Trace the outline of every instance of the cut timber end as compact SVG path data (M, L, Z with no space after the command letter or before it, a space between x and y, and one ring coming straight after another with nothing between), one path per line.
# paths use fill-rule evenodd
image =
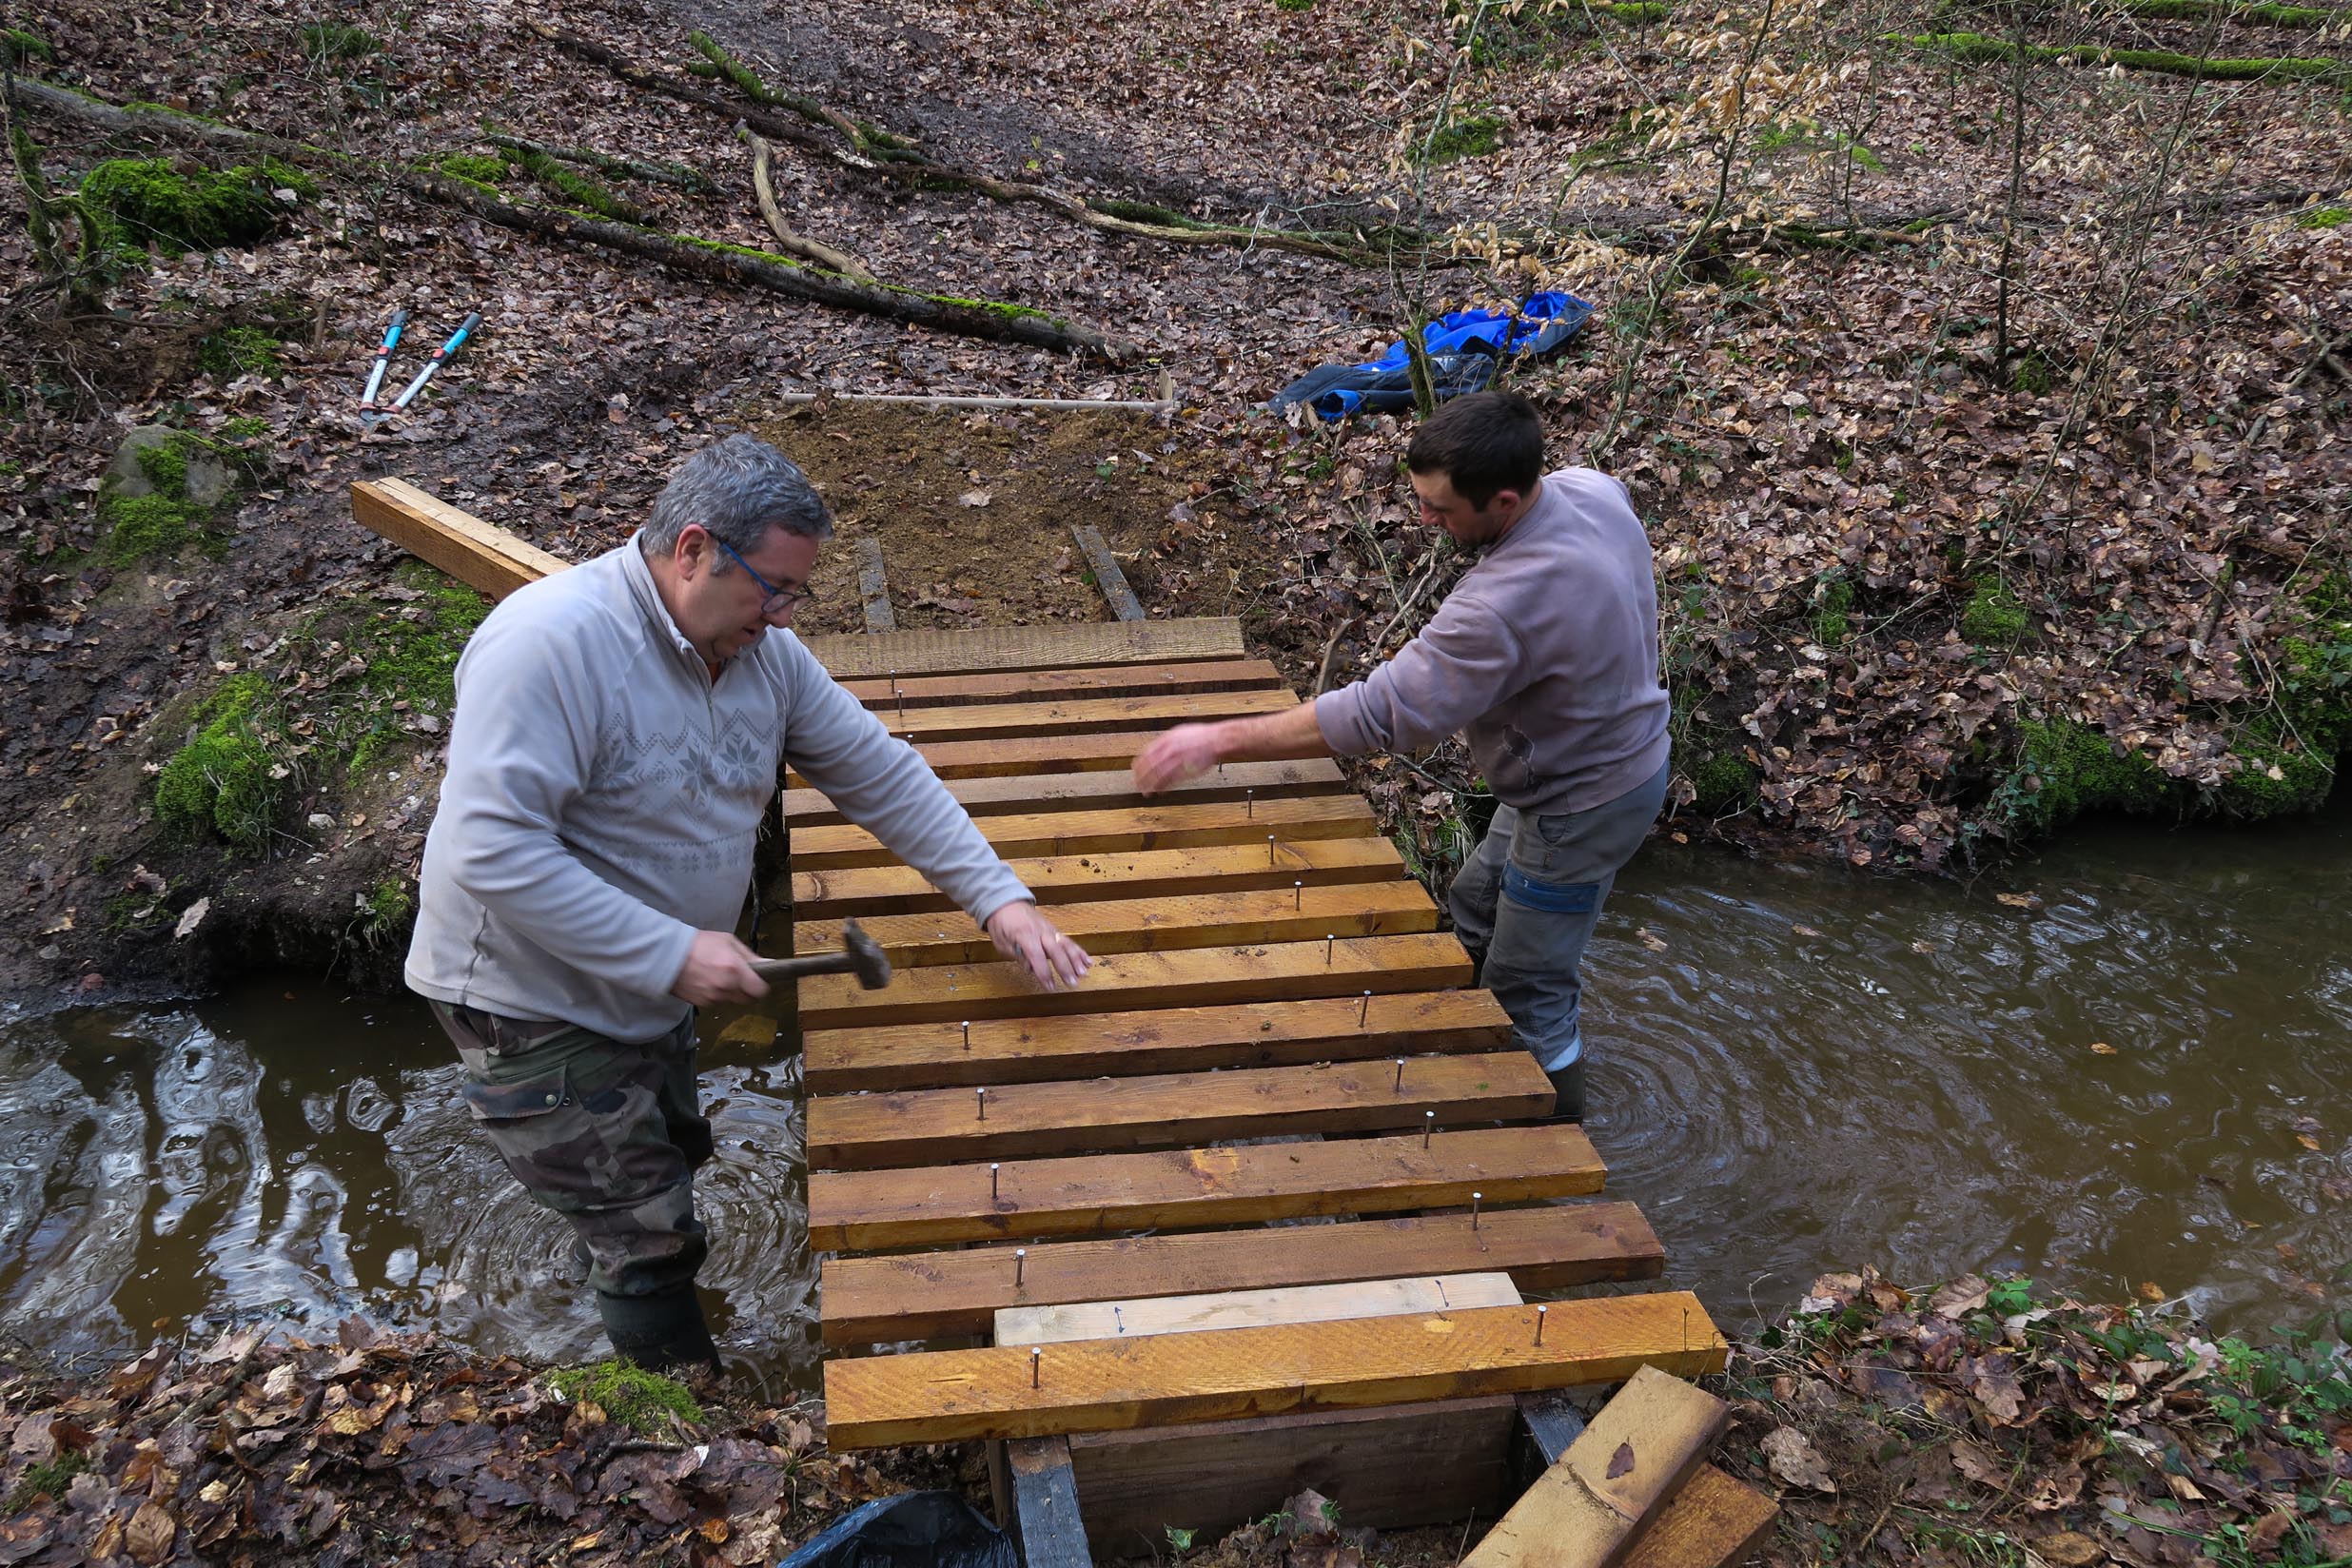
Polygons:
M363 525L484 594L500 598L526 584L567 568L570 563L398 479L353 482L350 493L354 519Z
M1544 1345L1534 1343L1534 1308L1506 1305L1436 1314L1080 1342L1056 1346L1046 1374L1032 1388L1029 1349L1005 1347L833 1361L824 1367L829 1440L837 1450L921 1442L1102 1431L1580 1385L1627 1378L1647 1363L1693 1377L1722 1370L1727 1348L1695 1297L1677 1292L1556 1303Z

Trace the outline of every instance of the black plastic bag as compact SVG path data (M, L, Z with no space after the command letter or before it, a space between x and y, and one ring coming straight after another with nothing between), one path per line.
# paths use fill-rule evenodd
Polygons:
M1019 1555L1009 1538L951 1491L928 1491L896 1495L863 1505L818 1535L779 1563L776 1568L1021 1568Z

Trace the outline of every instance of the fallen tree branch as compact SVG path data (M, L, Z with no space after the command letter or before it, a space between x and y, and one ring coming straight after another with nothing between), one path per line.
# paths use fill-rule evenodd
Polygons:
M2225 58L2183 55L2172 51L2103 47L2089 44L2064 47L2017 43L1971 32L1893 35L1891 41L1970 63L2014 60L2022 51L2024 58L2087 68L2121 67L2125 69L2205 80L2308 80L2333 82L2352 81L2352 63L2333 58Z
M1130 351L1092 329L1029 307L833 278L764 252L665 234L560 209L519 206L503 201L489 187L408 166L375 163L151 107L129 109L22 77L16 86L24 102L111 130L175 136L273 151L290 159L378 172L413 195L464 210L486 222L519 232L594 245L659 263L676 271L966 336L1085 354L1117 362Z
M755 198L768 226L785 249L813 261L857 283L873 284L876 277L854 258L821 242L803 237L786 224L773 187L771 144L739 121L736 133L747 140L754 155L753 180Z
M903 146L899 139L886 134L875 136L839 111L803 95L775 89L740 63L706 33L698 29L689 32L689 41L704 57L705 64L689 70L724 78L755 102L788 109L813 124L827 125L841 134L853 149L870 156L893 156Z
M682 164L647 162L606 154L588 147L570 148L534 143L498 129L493 122L483 121L483 138L489 145L520 154L536 154L558 161L578 164L613 175L673 186L700 194L715 194L720 187L707 176Z

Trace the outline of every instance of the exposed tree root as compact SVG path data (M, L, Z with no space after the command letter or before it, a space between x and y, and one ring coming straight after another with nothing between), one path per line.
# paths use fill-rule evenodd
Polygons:
M875 276L853 256L797 233L787 225L774 192L772 174L772 150L767 141L745 125L737 129L748 142L754 156L753 178L755 197L765 221L779 243L790 252L808 258L857 283L874 284Z

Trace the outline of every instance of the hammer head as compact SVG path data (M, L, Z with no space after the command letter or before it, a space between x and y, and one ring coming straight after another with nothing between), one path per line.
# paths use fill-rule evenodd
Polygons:
M878 990L887 986L892 976L892 967L882 948L866 933L854 919L846 919L843 928L844 953L850 961L850 969L864 989Z

